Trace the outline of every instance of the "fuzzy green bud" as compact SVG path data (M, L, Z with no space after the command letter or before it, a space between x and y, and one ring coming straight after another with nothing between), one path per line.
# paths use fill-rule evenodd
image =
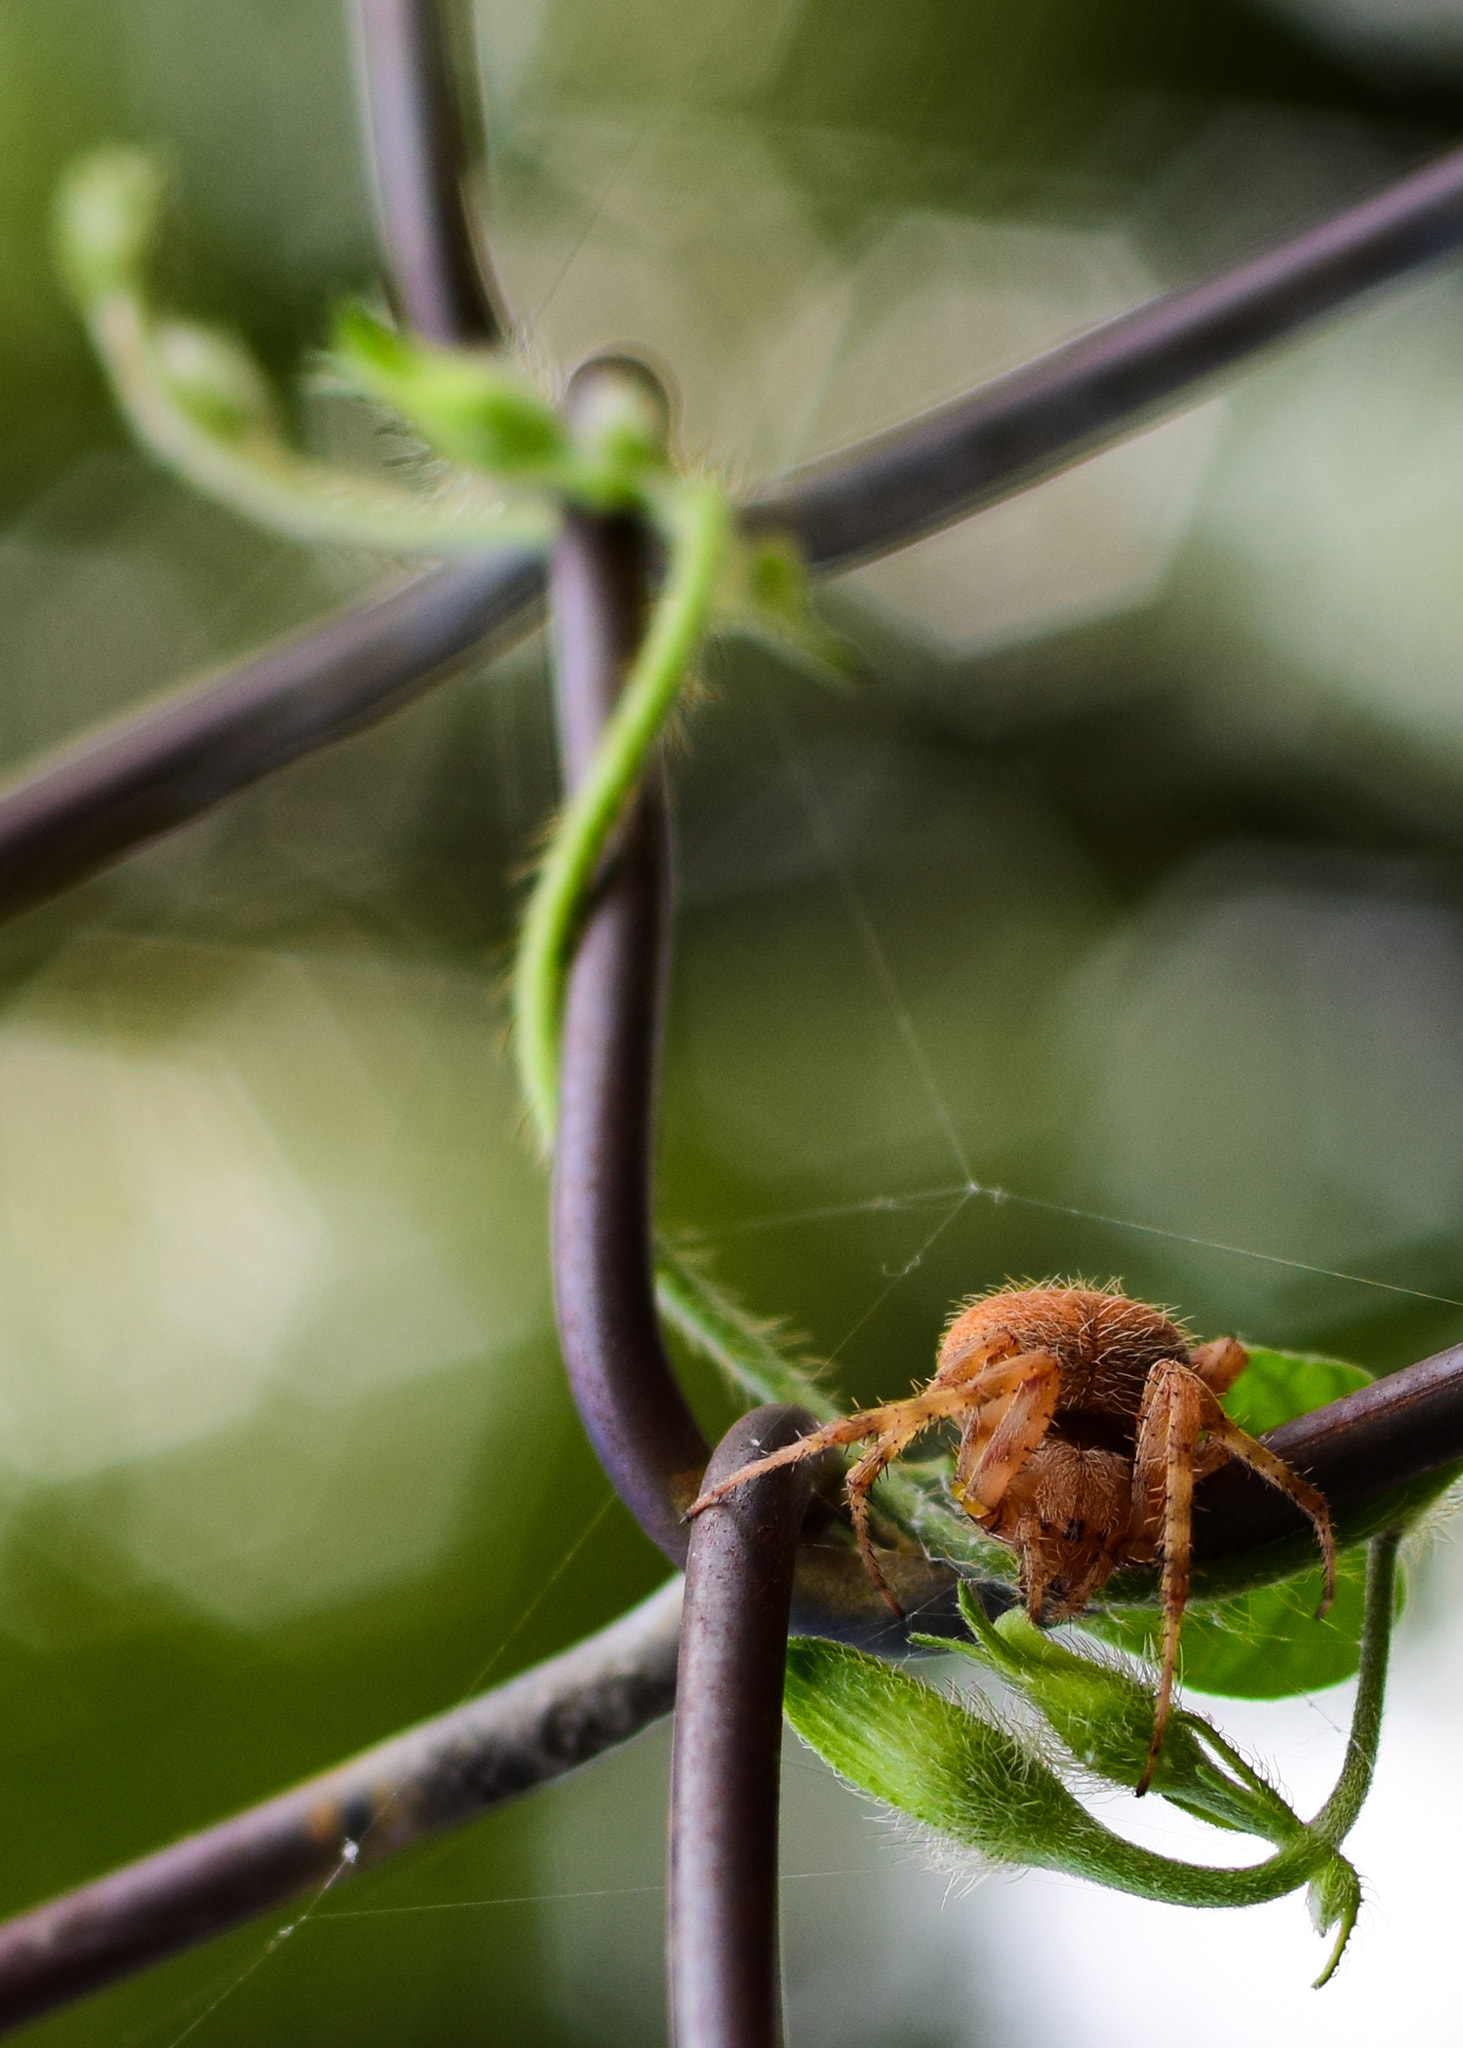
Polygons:
M805 564L794 542L782 535L772 534L758 537L747 545L745 572L748 598L756 607L777 619L802 620L808 603L808 585Z
M554 482L572 454L568 436L556 413L528 381L485 352L441 349L395 332L360 309L349 309L337 319L336 360L351 384L396 412L447 458L488 473L505 482Z
M1080 1767L1126 1789L1135 1789L1145 1775L1156 1704L1153 1690L1133 1673L1105 1660L1080 1656L1038 1629L1019 1608L990 1623L970 1587L961 1587L961 1609L973 1641L940 1645L970 1657L998 1674L1029 1699ZM1294 1840L1304 1825L1279 1796L1240 1761L1201 1718L1181 1712L1172 1716L1151 1777L1152 1788L1198 1818L1278 1843Z
M1324 1935L1334 1927L1339 1930L1332 1952L1321 1974L1315 1981L1315 1989L1324 1986L1334 1973L1343 1955L1358 1918L1362 1897L1360 1880L1353 1866L1337 1854L1318 1872L1308 1887L1307 1901L1313 1925L1318 1933Z
M118 148L95 152L72 166L64 177L57 196L55 214L56 255L63 278L76 302L84 308L113 290L136 288L155 236L160 215L163 179L156 161L140 150Z
M262 369L241 344L219 329L172 320L159 325L154 336L160 367L172 399L198 424L217 437L229 441L278 436L281 424L274 394Z
M1067 1869L1096 1824L1042 1760L1003 1729L901 1671L848 1647L811 1638L789 1643L784 1703L792 1727L846 1779L921 1823L991 1861Z
M854 1648L813 1638L789 1643L784 1706L794 1730L848 1781L982 1859L1058 1870L1146 1898L1199 1907L1240 1906L1277 1898L1307 1882L1336 1856L1330 1845L1304 1828L1275 1855L1253 1867L1215 1868L1158 1856L1109 1830L1083 1807L1042 1756L979 1711Z

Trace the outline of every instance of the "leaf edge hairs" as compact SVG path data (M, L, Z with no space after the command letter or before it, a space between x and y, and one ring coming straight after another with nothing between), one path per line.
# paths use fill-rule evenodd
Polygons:
M1143 1765L1154 1694L1138 1678L1111 1661L1082 1657L1042 1636L1019 1614L991 1624L968 1589L961 1600L972 1642L955 1647L1005 1678L1041 1717L1044 1744L1016 1734L985 1710L848 1645L807 1637L789 1643L784 1706L793 1730L846 1782L978 1863L1056 1870L1144 1899L1199 1908L1231 1908L1265 1903L1307 1885L1313 1924L1337 1936L1315 1988L1330 1981L1350 1940L1362 1898L1360 1878L1340 1851L1370 1788L1379 1737L1397 1580L1398 1530L1388 1530L1370 1544L1363 1653L1345 1759L1331 1796L1306 1823L1206 1719L1176 1712L1152 1788L1196 1819L1271 1842L1276 1852L1258 1864L1234 1868L1185 1863L1133 1844L1096 1819L1081 1803L1073 1786L1098 1781L1132 1788Z

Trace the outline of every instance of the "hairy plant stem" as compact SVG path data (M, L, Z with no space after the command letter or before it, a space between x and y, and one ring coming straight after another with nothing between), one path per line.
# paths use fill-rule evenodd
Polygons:
M1394 1528L1373 1538L1368 1555L1366 1598L1357 1687L1345 1761L1333 1792L1308 1825L1311 1832L1338 1847L1354 1825L1371 1787L1378 1748L1396 1603L1398 1554L1402 1532Z
M396 554L477 554L508 545L549 545L556 523L546 510L507 508L462 471L433 493L406 491L380 480L313 461L261 430L233 439L211 430L178 402L161 358L148 308L138 291L116 286L90 302L85 309L88 330L135 436L161 464L218 502L268 528L296 540Z
M715 485L690 481L667 495L661 526L669 547L665 579L640 649L604 731L588 776L564 809L537 877L523 923L513 979L514 1036L520 1083L536 1135L545 1154L551 1151L557 1122L559 1043L565 978L577 921L608 841L692 665L707 626L732 530L732 516L725 496Z

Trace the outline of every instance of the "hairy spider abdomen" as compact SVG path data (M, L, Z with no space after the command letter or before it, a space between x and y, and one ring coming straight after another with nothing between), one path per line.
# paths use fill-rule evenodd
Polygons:
M1190 1348L1184 1331L1161 1310L1111 1291L1075 1286L1008 1289L965 1306L945 1331L933 1385L956 1384L1001 1359L1026 1354L1045 1354L1055 1359L1061 1374L1055 1412L1080 1411L1128 1422L1131 1442L1150 1371L1160 1360L1188 1361Z

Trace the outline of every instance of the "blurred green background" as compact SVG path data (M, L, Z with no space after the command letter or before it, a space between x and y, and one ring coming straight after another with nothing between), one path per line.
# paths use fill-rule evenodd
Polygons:
M950 1301L1013 1275L1110 1274L1220 1330L1393 1367L1463 1335L1463 294L1447 271L1282 354L1188 415L829 591L828 613L865 654L867 679L835 695L759 655L719 653L677 764L681 915L666 1076L660 1208L756 1306L804 1331L853 1397L897 1394L926 1372ZM520 879L554 795L544 647L535 641L0 933L0 1907L16 1908L266 1793L575 1639L660 1582L665 1568L611 1502L558 1383L542 1201L504 1061L501 985ZM494 167L484 201L505 286L545 371L602 344L639 344L668 367L687 451L747 481L885 424L1375 185L1451 140L1463 103L1459 0L1108 0L904 0L484 0L477 18ZM47 267L46 208L60 166L97 140L156 144L174 171L167 295L242 330L283 376L308 363L333 301L374 276L345 25L333 0L11 0L0 15L0 759L11 765L370 586L382 563L302 552L197 503L128 448ZM662 1736L329 1899L282 1945L251 1929L37 2028L45 2042L658 2043ZM791 1759L785 1912L796 2043L1166 2042L1183 1988L1221 1952L1239 1961L1184 2024L1188 2039L1370 2039L1409 1983L1416 2039L1447 2039L1445 1959L1419 1836L1376 1836L1381 1925L1365 1927L1345 2006L1304 2003L1309 1950L1295 1901L1244 1933L1029 1880L958 1907L806 1759ZM1446 1753L1458 1665L1445 1563L1413 1600L1409 1756ZM1302 1781L1333 1766L1342 1698L1241 1724ZM297 424L317 448L372 456L348 406L305 392ZM1175 1984L1135 2012L1121 1973L1160 1950ZM1432 1779L1393 1813L1453 1797ZM732 1403L698 1378L709 1427Z

